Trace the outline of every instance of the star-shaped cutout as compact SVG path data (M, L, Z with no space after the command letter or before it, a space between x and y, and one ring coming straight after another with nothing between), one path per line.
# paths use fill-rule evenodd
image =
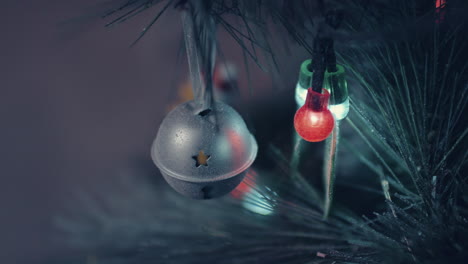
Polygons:
M200 167L201 165L208 166L208 165L207 161L209 160L211 156L209 155L204 155L206 154L202 151L204 150L200 150L197 156L192 156L192 160L193 158L196 162L196 167Z

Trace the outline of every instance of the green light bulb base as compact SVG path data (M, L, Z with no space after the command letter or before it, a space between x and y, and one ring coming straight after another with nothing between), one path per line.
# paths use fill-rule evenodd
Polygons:
M323 88L328 90L331 94L329 106L330 111L334 114L337 120L341 120L345 118L349 111L349 101L347 85L345 77L345 70L343 66L336 64L337 71L333 72L325 72ZM300 107L304 104L307 94L307 90L311 85L313 74L311 67L312 59L307 59L301 64L298 83L297 82L296 88L295 99L298 107Z

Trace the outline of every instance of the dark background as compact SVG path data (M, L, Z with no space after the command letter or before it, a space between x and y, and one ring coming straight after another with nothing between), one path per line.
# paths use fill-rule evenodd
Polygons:
M0 8L0 125L0 263L35 263L47 257L69 252L54 227L54 217L61 214L64 209L71 210L69 203L75 193L92 189L98 191L112 186L115 176L132 166L134 159L148 159L150 146L169 101L176 97L174 89L186 78L187 69L184 53L178 65L176 61L181 39L181 27L177 13L172 10L162 18L143 40L131 49L131 44L159 8L152 9L130 21L110 29L103 26L111 19L101 19L97 15L110 6L108 1L77 0L63 1L2 1ZM255 96L270 94L273 90L269 77L252 64L252 85L255 89ZM242 67L243 61L239 47L224 33L220 33L222 51L226 58ZM240 70L241 99L250 101L245 72ZM296 76L297 68L284 66L283 76ZM299 65L300 57L289 57L288 65ZM293 81L287 85L294 87Z

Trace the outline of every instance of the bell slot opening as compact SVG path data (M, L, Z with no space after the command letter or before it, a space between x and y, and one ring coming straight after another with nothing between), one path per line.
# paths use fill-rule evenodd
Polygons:
M209 114L212 110L208 108L208 109L203 110L197 114L203 117Z
M202 188L201 191L203 194L203 199L211 199L213 196L214 187L212 186L206 186Z

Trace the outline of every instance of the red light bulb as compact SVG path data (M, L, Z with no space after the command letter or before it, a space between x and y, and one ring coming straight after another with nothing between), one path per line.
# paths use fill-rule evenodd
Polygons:
M332 114L327 107L330 95L330 94L326 89L322 89L323 94L316 92L309 87L305 103L301 108L300 107L297 111L294 118L294 126L298 134L305 140L311 142L317 142L325 140L333 130L335 121Z

